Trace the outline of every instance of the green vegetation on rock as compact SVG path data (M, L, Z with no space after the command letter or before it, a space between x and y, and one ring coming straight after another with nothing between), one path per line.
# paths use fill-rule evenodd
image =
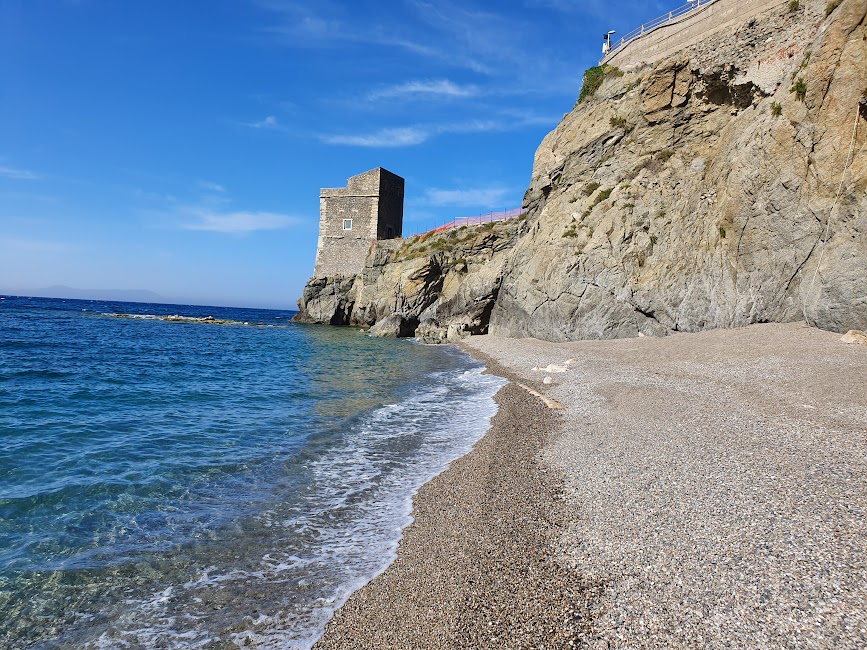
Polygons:
M624 74L619 68L605 64L601 66L595 66L588 69L584 74L582 86L577 103L580 103L586 99L593 96L601 86L604 80L607 75L621 76Z
M594 202L594 206L597 205L603 201L608 199L613 191L614 187L603 190L601 190L597 196Z
M794 93L797 100L803 102L805 99L807 88L806 83L802 76L798 78L791 88L790 92Z
M812 53L811 50L807 50L805 53L803 58L797 69L792 73L791 78L794 81L797 76L806 68L811 58Z

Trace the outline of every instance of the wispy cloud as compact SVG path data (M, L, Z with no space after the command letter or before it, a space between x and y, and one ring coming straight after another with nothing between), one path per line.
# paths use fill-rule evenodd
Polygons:
M457 122L438 124L422 124L396 128L387 128L369 133L355 134L328 134L320 136L320 140L328 144L376 148L402 147L420 145L438 135L447 134L462 134L511 131L532 126L556 125L559 117L542 115L523 111L507 111L492 119L473 119Z
M406 97L428 97L465 98L478 94L478 87L470 85L459 85L447 79L440 80L416 80L375 90L368 94L368 100L391 99Z
M217 183L206 181L201 181L198 183L198 187L203 190L210 192L218 193L222 194L227 192L226 188L222 185Z
M584 4L588 4L588 0L525 0L525 5L530 8L537 9L539 8L552 9L563 12L573 12L579 10Z
M0 177L4 177L16 180L37 180L41 177L37 174L28 170L9 167L0 166Z
M189 230L204 231L233 234L245 234L257 231L285 229L300 222L297 218L277 213L240 211L219 213L195 209L189 215L194 219L183 224L183 228Z
M135 196L146 201L151 206L141 210L149 225L153 227L175 230L210 232L240 235L261 231L281 230L302 223L302 219L290 215L267 211L235 209L232 198L227 187L212 181L201 180L187 187L186 197L182 198L171 195L136 190Z
M342 9L329 0L319 0L315 5L295 0L256 0L256 4L279 15L283 19L277 24L268 26L265 31L285 37L285 42L296 46L313 45L323 42L339 41L343 35L348 35L341 18L343 13Z
M400 49L418 56L443 62L483 74L493 74L497 66L491 66L463 43L458 48L454 38L459 19L446 26L434 24L425 17L424 13L439 13L433 3L405 0L415 18L414 24L395 22L394 11L387 10L376 13L365 7L366 21L362 22L343 5L327 0L319 0L314 4L299 0L257 0L257 4L281 16L279 24L268 26L265 31L277 36L286 44L294 47L339 48L355 45L375 46ZM473 35L478 32L479 25L464 24L463 35ZM447 2L446 13L457 11L458 6ZM494 14L476 13L482 25L484 14L495 18ZM462 10L462 16L465 20L472 12ZM471 43L474 38L460 38Z
M585 15L603 3L599 0L582 0L524 0L522 11L502 9L474 0L404 0L395 8L380 8L374 5L347 4L324 0L311 3L304 0L255 0L260 6L276 14L276 19L263 30L290 47L343 51L354 47L396 49L425 60L420 63L442 64L472 72L488 78L482 88L487 94L537 96L541 93L556 95L575 92L575 62L559 48L543 15L538 22L529 23L520 15L557 14Z
M419 127L408 127L404 128L387 128L368 134L344 135L326 135L321 137L322 141L328 144L378 148L400 147L411 146L421 144L428 140L432 135L429 130Z
M601 0L525 0L525 5L532 9L548 9L560 12L573 14L580 13L586 14L591 13L598 16L612 16L612 7L609 2ZM615 10L614 15L618 15Z
M247 123L247 126L258 129L265 129L278 130L282 128L276 116L270 115L261 120Z
M498 186L493 187L464 189L448 189L431 188L425 191L425 197L428 203L435 206L466 207L477 207L488 208L501 207L504 201L514 190Z

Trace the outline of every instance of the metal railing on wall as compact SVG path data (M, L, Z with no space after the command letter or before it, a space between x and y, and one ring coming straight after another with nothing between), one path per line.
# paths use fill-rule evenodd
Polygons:
M611 48L602 58L600 63L611 57L617 51L628 43L641 37L656 29L665 25L693 11L713 4L717 0L694 0L688 3L670 11L666 14L645 23L639 27L628 33L611 46Z

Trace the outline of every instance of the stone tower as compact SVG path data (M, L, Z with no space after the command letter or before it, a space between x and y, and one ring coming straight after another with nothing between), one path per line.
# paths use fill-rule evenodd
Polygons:
M315 277L358 274L362 269L372 241L402 237L402 229L404 193L404 179L380 167L349 178L345 188L320 189L320 228L314 273Z

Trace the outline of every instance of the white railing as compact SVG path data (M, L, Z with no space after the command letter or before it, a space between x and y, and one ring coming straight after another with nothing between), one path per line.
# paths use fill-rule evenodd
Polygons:
M601 61L603 61L611 56L618 50L633 40L637 39L658 28L671 22L675 19L685 15L697 9L706 7L717 0L692 0L688 4L680 6L664 15L643 24L639 27L625 35L614 44L612 45L610 50L603 56Z

